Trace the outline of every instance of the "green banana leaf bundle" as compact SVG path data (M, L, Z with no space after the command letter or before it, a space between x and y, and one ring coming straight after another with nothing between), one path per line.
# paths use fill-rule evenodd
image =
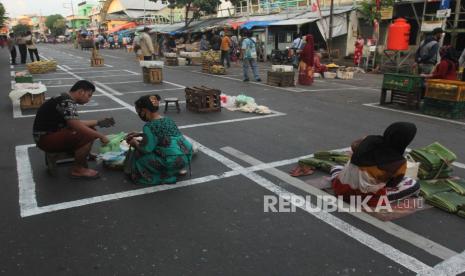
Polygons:
M434 206L444 210L451 213L457 213L461 205L465 204L465 196L462 196L454 192L441 192L435 194L431 197L426 199L428 203Z
M428 171L422 168L420 164L420 167L418 173L418 177L423 180L435 179L440 178L446 178L450 177L452 172L452 168L448 167L442 170L432 170Z
M442 181L428 181L422 180L419 182L420 186L420 194L427 199L431 198L434 195L438 193L452 191L452 188L444 182Z
M419 177L421 179L425 179L444 178L449 177L452 170L449 166L451 163L457 159L457 156L451 151L437 142L420 149L415 149L410 152L410 155L416 162L420 162Z
M305 158L307 159L302 159L298 161L299 165L305 165L310 166L325 172L328 173L330 173L332 167L338 164L335 162L324 160L319 159L315 158Z
M314 154L314 158L322 160L330 161L336 163L340 165L344 165L350 160L350 156L349 156L346 154L338 152L320 151L321 152L317 152Z
M459 210L457 213L457 215L463 218L465 218L465 211Z
M456 180L446 179L448 180L444 180L448 186L452 188L455 192L461 195L465 195L465 181L461 179Z

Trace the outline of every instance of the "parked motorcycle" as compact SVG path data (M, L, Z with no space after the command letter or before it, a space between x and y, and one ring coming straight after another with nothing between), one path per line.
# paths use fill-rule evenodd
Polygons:
M293 52L291 49L287 48L285 49L287 50L282 50L276 49L272 50L271 55L271 60L272 64L277 65L281 65L292 64L293 62Z

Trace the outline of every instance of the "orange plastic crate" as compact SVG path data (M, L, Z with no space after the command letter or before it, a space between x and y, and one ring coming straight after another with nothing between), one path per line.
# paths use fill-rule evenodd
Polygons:
M460 102L465 102L465 82L459 81L448 80L438 79L431 79L427 81L425 97L430 98L441 100Z

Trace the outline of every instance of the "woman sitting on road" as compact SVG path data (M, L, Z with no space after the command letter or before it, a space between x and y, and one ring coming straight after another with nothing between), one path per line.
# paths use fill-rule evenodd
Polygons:
M432 74L423 74L420 76L435 79L457 80L458 60L458 55L456 51L453 47L449 46L445 46L441 48L440 53L441 60L439 64L437 64Z
M135 103L136 110L141 120L145 122L142 133L132 133L127 136L126 140L134 149L133 154L128 154L129 158L130 176L133 181L138 184L148 185L171 184L176 183L178 177L187 174L186 168L190 163L192 155L192 146L181 133L173 120L169 118L161 116L158 112L160 100L160 95L141 96Z
M397 122L392 124L387 128L382 136L376 135L371 135L356 141L352 145L353 154L350 161L344 166L334 166L331 171L332 185L336 195L344 196L346 201L351 196L372 196L367 204L374 206L378 203L381 196L387 196L388 201L394 201L409 197L418 194L420 186L415 180L404 176L406 172L407 162L403 155L407 147L411 142L415 136L417 130L415 124L404 122Z
M315 53L314 58L313 66L314 70L314 73L319 73L323 79L324 77L324 72L328 71L326 65L322 64L321 65L321 60L322 56L321 53Z

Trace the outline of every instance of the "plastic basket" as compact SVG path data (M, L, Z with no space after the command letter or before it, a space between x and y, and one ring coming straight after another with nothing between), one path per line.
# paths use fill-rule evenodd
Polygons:
M448 80L432 79L427 81L425 97L441 100L451 101L464 102L465 100L465 82Z
M422 89L423 85L423 78L419 76L415 75L385 73L383 78L383 82L382 87L383 89L403 91L404 92L412 92L417 91Z

